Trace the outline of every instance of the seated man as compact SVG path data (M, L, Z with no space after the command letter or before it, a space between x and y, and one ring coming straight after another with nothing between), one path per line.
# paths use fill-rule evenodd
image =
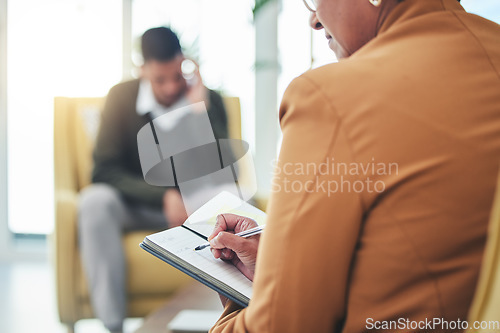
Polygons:
M126 271L124 255L121 243L122 233L134 229L161 229L177 226L183 223L187 216L179 190L175 187L167 188L150 186L144 181L139 158L137 143L137 132L153 118L165 113L196 102L205 102L215 138L227 138L227 119L221 96L203 86L199 71L194 72L197 78L190 85L182 75L181 64L184 59L178 38L170 29L163 27L147 30L142 37L142 52L144 60L141 78L118 84L110 90L103 113L94 153L94 168L92 178L93 184L82 191L79 210L79 231L82 259L89 285L91 300L96 317L102 321L106 328L113 332L120 332L126 315ZM194 132L188 135L196 136Z

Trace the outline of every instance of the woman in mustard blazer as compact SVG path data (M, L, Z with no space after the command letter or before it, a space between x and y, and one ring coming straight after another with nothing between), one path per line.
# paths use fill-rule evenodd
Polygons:
M324 31L330 46L341 61L309 71L292 81L283 98L279 113L283 139L269 204L266 230L260 240L235 238L230 232L238 231L247 219L228 215L215 229L213 236L224 230L212 243L214 256L233 260L255 283L249 307L242 309L229 300L212 332L356 332L374 330L407 331L459 331L464 328L478 277L487 231L487 225L500 160L500 29L497 24L465 12L457 0L317 0L307 2L311 15L311 27Z

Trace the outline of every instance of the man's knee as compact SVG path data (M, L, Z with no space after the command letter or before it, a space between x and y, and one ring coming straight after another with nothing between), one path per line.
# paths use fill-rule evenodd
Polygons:
M119 193L115 188L107 184L100 183L96 184L92 184L86 187L80 192L79 205L83 209L87 208L94 209L101 206L106 207L117 205L122 205L122 199Z
M83 189L80 193L79 204L79 224L93 224L93 222L100 224L102 218L110 219L108 223L112 223L111 219L119 217L122 210L125 209L125 205L119 192L111 186L106 184L93 184Z

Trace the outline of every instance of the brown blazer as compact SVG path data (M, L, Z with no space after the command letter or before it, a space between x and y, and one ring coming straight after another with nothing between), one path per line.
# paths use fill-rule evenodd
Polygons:
M283 141L269 206L267 227L259 247L253 297L247 309L240 309L230 302L213 332L359 332L383 325L383 321L422 321L440 318L449 321L466 318L478 278L500 158L500 27L496 24L465 12L456 0L405 0L394 9L380 30L378 36L349 58L308 72L293 81L285 93L280 110ZM390 331L415 331L405 325L394 327Z

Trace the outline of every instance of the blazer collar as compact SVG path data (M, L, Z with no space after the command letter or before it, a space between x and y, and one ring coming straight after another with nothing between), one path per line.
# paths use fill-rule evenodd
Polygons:
M417 17L423 15L438 11L453 10L464 11L464 9L457 0L404 0L394 8L380 28L378 34L385 32L392 26Z

